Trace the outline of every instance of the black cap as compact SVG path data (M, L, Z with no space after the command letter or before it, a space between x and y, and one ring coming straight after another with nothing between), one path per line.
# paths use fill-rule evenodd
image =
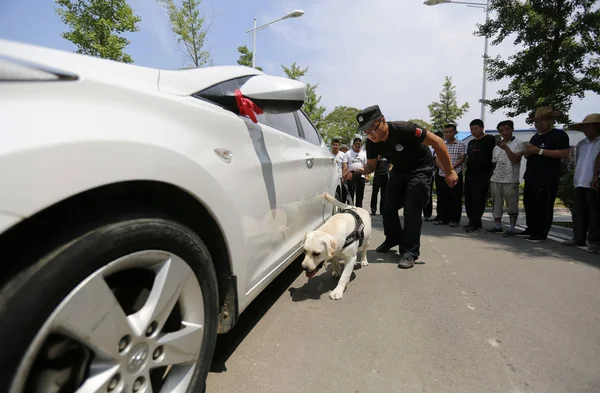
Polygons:
M378 105L374 105L366 108L361 111L357 114L356 118L359 124L358 129L359 133L360 132L368 130L372 127L373 122L383 115Z

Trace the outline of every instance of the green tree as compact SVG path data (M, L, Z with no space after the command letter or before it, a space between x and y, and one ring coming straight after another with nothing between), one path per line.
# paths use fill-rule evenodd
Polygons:
M133 63L133 59L124 52L125 47L131 42L120 34L127 32L135 32L139 31L138 24L142 19L138 16L134 15L133 11L125 0L56 0L57 7L56 11L62 22L64 22L71 30L60 35L77 46L77 53L128 63Z
M491 45L498 45L510 37L514 37L514 45L519 51L505 59L499 56L485 59L490 81L510 80L509 87L498 91L499 97L485 101L492 112L501 109L506 109L506 115L512 117L532 111L536 107L550 105L561 110L565 114L559 121L566 124L573 97L583 98L586 91L600 93L600 10L597 6L597 0L551 0L521 1L493 0L489 9L496 15L486 23L478 26L475 34L493 39Z
M337 106L335 109L324 117L321 128L321 134L328 145L334 137L338 139L344 144L350 145L352 141L357 135L358 124L356 120L356 117L361 110L357 108L344 106Z
M429 131L434 131L433 128L432 124L429 123L421 119L409 119L408 121L415 123L420 126L424 128Z
M307 82L307 96L304 104L302 108L309 117L317 129L321 131L324 114L326 108L320 105L321 97L316 94L316 91L318 84L313 85ZM282 65L282 68L289 79L299 80L307 74L308 67L303 69L294 62L289 68Z
M240 55L239 59L237 61L238 64L243 66L252 67L253 54L245 45L237 48L237 50ZM264 70L260 67L256 66L256 70L263 71Z
M465 103L459 107L457 101L456 90L452 83L451 77L446 76L441 93L440 92L439 101L431 103L428 107L429 108L432 125L431 131L441 131L445 125L451 123L456 124L459 119L464 115L469 108L469 104Z
M205 17L201 16L199 7L202 1L198 0L181 0L179 5L173 0L156 0L165 7L168 16L172 31L177 41L179 48L184 55L187 61L189 61L196 67L212 64L212 59L209 52L204 49L207 33L207 29L204 29Z

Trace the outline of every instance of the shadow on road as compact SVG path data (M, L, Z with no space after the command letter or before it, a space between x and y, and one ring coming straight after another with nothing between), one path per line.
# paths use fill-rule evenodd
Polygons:
M288 290L293 302L298 302L308 300L319 300L321 296L330 292L337 286L338 279L332 276L331 273L332 266L330 265L326 271L311 279L301 287L297 288L289 288ZM353 272L349 280L352 282L356 276ZM360 266L354 268L354 270L360 269Z
M211 366L210 372L221 373L227 371L226 362L245 338L268 311L290 286L302 272L301 265L303 256L297 259L276 278L244 311L241 315L235 326L230 332L218 336L216 347Z
M544 242L540 243L528 243L524 238L515 236L508 238L502 236L502 234L490 234L486 233L482 230L472 234L466 233L462 227L454 228L447 226L435 226L429 222L423 222L422 234L434 237L454 237L458 243L462 239L468 238L480 242L485 243L485 247L491 252L500 250L513 252L519 254L524 257L553 258L563 259L566 262L577 262L600 268L600 255L590 253L584 250L572 247L565 246L559 242L548 239ZM483 225L485 229L493 227L493 223L488 221L484 221ZM466 224L466 220L463 216L463 222L460 224Z
M523 257L554 258L562 259L566 262L577 262L600 268L600 255L590 253L581 249L564 246L559 242L551 240L541 243L528 243L524 238L518 237L505 238L500 234L489 234L481 230L473 234L466 233L462 226L466 224L466 217L463 217L460 227L438 226L434 225L430 222L423 222L422 231L422 236L430 236L438 238L445 237L454 237L458 243L463 239L472 239L486 244L486 248L491 252L500 250L513 252L522 255ZM382 254L375 253L373 250L369 250L368 255L369 263L398 263L399 257L396 253ZM382 216L372 216L372 225L374 230L383 230ZM493 223L488 221L483 221L484 228L493 228ZM372 244L371 249L377 248L377 244ZM403 225L403 217L400 216L401 221Z

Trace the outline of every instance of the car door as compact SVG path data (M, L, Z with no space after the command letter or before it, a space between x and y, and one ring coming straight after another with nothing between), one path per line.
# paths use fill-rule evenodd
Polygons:
M243 218L247 252L252 256L247 267L247 278L246 288L249 293L289 260L289 257L297 250L303 238L307 226L306 222L314 222L316 213L311 204L307 202L307 195L314 194L306 189L315 185L311 185L311 174L314 164L306 147L306 141L301 138L297 119L293 113L263 114L258 116L259 124L247 122L255 141L254 148L260 151L258 160L249 162L247 166L248 176L260 173L262 178L241 196L245 214Z
M306 200L306 210L310 212L308 216L312 218L306 223L306 231L312 230L331 215L335 210L332 206L317 197L325 191L334 197L339 181L335 159L329 150L325 145L320 135L306 114L302 111L298 111L296 114L300 126L306 152L306 156L314 160L312 170L310 174L309 183L306 188L307 197Z

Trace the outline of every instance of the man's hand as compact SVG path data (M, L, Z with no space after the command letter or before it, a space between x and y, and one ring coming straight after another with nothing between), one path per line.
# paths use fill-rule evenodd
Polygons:
M445 176L445 180L449 187L453 188L454 187L455 187L458 181L458 177L457 173L454 170L449 173L446 173Z
M530 144L526 147L525 151L525 153L527 156L532 155L539 154L540 148L532 144Z
M352 180L353 174L352 176L352 171L348 171L345 176L344 179L347 180Z
M593 179L591 183L592 188L598 190L600 189L600 180L597 174Z
M498 143L497 141L497 146L502 149L502 150L507 151L509 148L507 143L503 141L499 141Z

